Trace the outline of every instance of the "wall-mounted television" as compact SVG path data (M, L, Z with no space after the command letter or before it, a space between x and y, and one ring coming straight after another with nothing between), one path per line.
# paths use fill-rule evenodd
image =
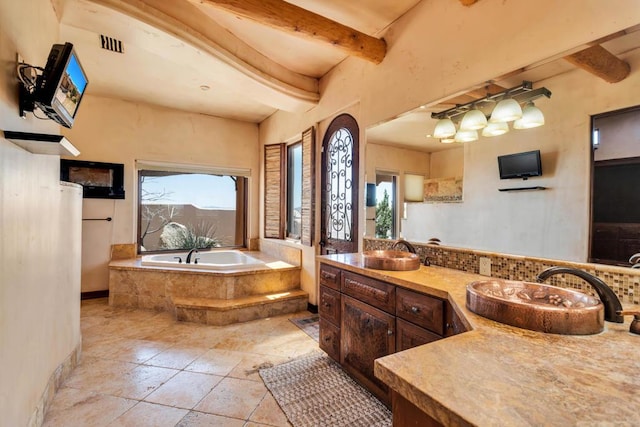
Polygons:
M71 128L87 86L88 80L71 43L54 44L51 49L43 73L38 78L33 98L35 105L51 119L63 126Z
M527 151L523 153L508 154L503 156L498 156L498 169L500 172L500 179L504 179L519 178L526 179L533 176L538 176L542 175L542 162L540 158L540 150L536 150L532 151Z
M508 155L498 156L498 162L500 179L506 179L519 178L526 179L530 177L541 176L542 174L541 156L539 150L525 152L512 154Z
M60 180L75 183L83 185L83 198L89 198L125 199L124 180L124 165L117 163L109 163L60 159Z

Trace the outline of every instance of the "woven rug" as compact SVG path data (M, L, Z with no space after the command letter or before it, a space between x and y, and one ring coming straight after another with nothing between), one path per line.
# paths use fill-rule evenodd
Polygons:
M360 426L365 427L376 427L391 426L392 416L388 408L348 376L337 363L321 352L315 352L310 355L279 365L258 371L264 382L294 427Z
M308 317L300 318L290 318L289 320L297 326L303 331L317 342L319 341L319 317L318 313Z

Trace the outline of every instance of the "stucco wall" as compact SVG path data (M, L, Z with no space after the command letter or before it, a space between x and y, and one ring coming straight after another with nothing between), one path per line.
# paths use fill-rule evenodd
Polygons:
M574 0L567 1L541 0L534 2L512 1L481 1L468 8L455 1L423 1L392 25L383 35L388 45L388 52L383 62L377 66L353 57L343 61L320 81L322 99L317 107L305 113L297 114L278 112L260 124L260 144L279 143L312 124L326 121L355 102L360 106L355 116L362 129L425 104L431 104L501 75L562 53L599 38L640 23L640 10L636 0L615 0L610 2ZM586 258L589 183L586 175L590 158L588 139L589 115L639 103L633 80L612 85L586 74L586 80L564 89L549 87L553 94L551 111L546 109L548 133L544 140L523 138L521 146L542 147L547 153L543 161L552 168L539 183L554 188L545 192L509 194L508 207L502 210L487 201L498 198L495 155L514 148L501 143L473 145L464 150L464 201L456 212L468 209L476 216L435 214L456 235L443 231L439 234L450 244L463 244L485 248L501 241L494 249L579 260ZM428 223L419 223L411 238L421 239L434 236ZM567 122L554 118L553 110L572 110L577 100L581 106ZM454 207L415 205L421 216L437 209L449 213ZM599 94L603 94L597 103L586 102ZM494 224L502 229L498 236L492 233ZM602 93L605 88L625 96ZM364 199L364 186L360 186L360 200ZM521 200L525 207L535 206L534 210L521 209ZM360 180L364 183L364 167Z
M61 186L59 182L59 156L31 154L0 137L0 365L2 369L0 384L0 424L10 426L37 425L43 413L36 412L49 381L57 368L80 346L80 251L81 189ZM0 0L0 58L3 65L0 72L0 129L5 130L59 134L59 127L54 122L38 120L30 114L25 121L18 117L17 88L15 69L16 52L20 52L26 62L41 66L45 63L52 44L58 42L58 22L49 0L32 0L25 2Z
M169 109L145 104L88 95L83 101L72 129L63 131L81 152L78 160L124 163L125 167L125 200L84 199L83 210L85 217L97 218L112 217L112 222L92 221L83 223L83 273L82 292L108 289L108 264L111 244L136 242L137 224L137 174L134 161L141 160L221 167L250 169L249 185L248 238L257 237L259 156L258 128L256 124Z

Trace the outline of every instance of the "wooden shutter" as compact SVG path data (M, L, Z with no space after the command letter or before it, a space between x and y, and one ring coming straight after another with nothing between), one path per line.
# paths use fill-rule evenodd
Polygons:
M285 144L265 145L264 161L265 169L264 217L264 238L284 239L284 225L285 180L286 176L284 172L285 162Z
M314 234L315 188L315 129L312 127L302 132L302 195L301 218L301 243L308 246L312 246Z

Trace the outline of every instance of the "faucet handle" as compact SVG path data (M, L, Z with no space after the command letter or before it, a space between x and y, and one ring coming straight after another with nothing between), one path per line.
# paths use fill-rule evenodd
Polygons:
M627 315L633 315L635 319L631 321L629 332L636 334L640 334L640 310L620 310L616 312L617 314L622 316Z

